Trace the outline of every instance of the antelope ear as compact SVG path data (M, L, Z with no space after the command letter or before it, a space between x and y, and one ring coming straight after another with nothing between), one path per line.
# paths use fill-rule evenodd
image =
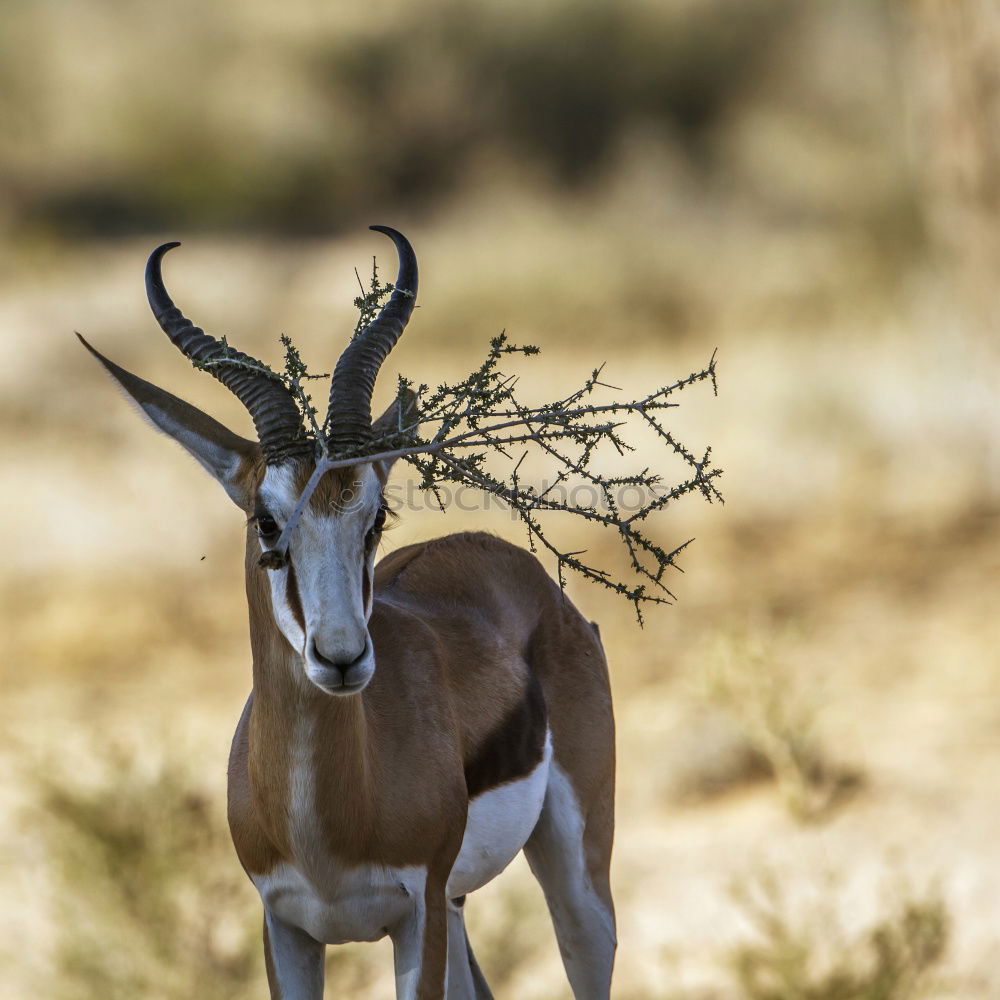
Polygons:
M104 367L141 409L154 426L171 437L189 452L223 487L232 500L243 510L249 510L253 503L249 470L260 458L261 452L258 444L233 433L220 423L192 405L125 370L105 357L88 343L81 335L77 334L82 344Z
M398 395L382 415L373 422L372 428L376 438L404 432L414 421L417 415L417 396L411 389L401 389ZM384 485L387 480L395 459L372 463Z

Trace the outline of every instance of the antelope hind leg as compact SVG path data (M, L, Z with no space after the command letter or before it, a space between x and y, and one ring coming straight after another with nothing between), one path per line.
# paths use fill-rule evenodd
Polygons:
M610 835L594 828L599 824L585 824L574 791L565 773L553 762L544 805L538 824L524 849L530 868L543 889L554 926L564 966L576 1000L608 1000L616 947L615 921L608 878L610 855ZM596 854L601 857L601 863L588 865L587 858Z
M466 932L465 938L467 957L475 990L474 994L475 1000L494 1000L493 995L474 955Z
M464 896L457 899L448 901L448 959L447 1000L493 1000L493 995L473 954L464 923Z

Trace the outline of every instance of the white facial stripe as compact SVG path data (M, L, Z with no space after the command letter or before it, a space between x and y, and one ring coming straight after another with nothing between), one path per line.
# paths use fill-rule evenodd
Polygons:
M276 624L299 655L305 656L306 635L288 600L290 569L286 568L268 571L271 588L272 603ZM297 580L294 585L297 587Z
M297 495L294 476L290 467L286 465L268 466L259 490L259 495L263 505L283 524L284 520L289 516L297 500Z
M370 464L360 466L354 494L346 505L318 511L313 503L304 510L290 538L289 555L292 569L268 570L276 623L294 648L306 658L308 673L317 675L316 682L326 686L319 678L328 672L330 662L339 666L366 656L371 644L367 634L367 619L371 609L371 587L364 588L366 580L370 581L375 553L365 553L365 538L381 501L381 482ZM259 492L260 501L281 525L295 507L298 498L291 468L279 466L268 468ZM288 577L292 570L305 624L304 632L288 602ZM371 669L359 667L358 674L370 676Z

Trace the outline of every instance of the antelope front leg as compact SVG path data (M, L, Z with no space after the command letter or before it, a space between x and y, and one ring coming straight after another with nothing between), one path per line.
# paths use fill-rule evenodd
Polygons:
M414 900L413 910L389 932L393 944L397 1000L445 1000L448 938L445 889L443 884L431 885L429 880L422 897Z
M322 1000L324 988L324 963L325 945L315 940L299 928L286 924L265 908L264 927L264 943L266 968L271 1000Z

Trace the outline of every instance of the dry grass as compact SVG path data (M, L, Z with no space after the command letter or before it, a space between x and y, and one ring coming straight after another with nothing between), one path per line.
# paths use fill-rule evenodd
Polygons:
M804 481L800 512L765 518L739 461L745 419L712 442L732 462L726 509L677 508L663 530L700 536L675 582L682 600L639 632L626 609L576 585L573 595L602 628L613 669L620 728L620 820L615 875L622 939L618 978L623 997L670 996L669 984L711 997L743 996L727 957L744 937L743 916L725 886L771 863L801 892L790 903L792 928L831 890L815 873L829 863L853 873L852 897L863 915L850 934L895 919L881 910L880 874L886 854L901 858L904 869L936 875L947 903L950 947L941 961L951 997L975 999L993 984L989 915L999 856L988 794L999 716L989 695L999 679L990 591L1000 560L997 508L981 492L936 496L892 515L869 510L873 469L850 464L846 445L836 512L826 503L809 515L816 482ZM27 998L24 955L34 952L72 995L151 995L180 995L198 974L226 989L255 967L257 903L229 851L221 825L225 747L249 679L240 578L240 518L198 470L111 400L94 394L93 420L115 430L73 447L88 460L66 464L77 485L36 507L74 524L85 559L65 547L34 548L34 577L10 588L4 721L20 741L16 757L77 754L92 741L116 733L146 749L178 746L161 802L132 802L157 792L158 770L146 760L145 785L116 778L132 811L126 829L154 870L171 851L180 883L168 883L130 917L125 895L100 864L64 867L57 852L39 857L28 832L9 829L9 843L55 891L38 896L4 868L12 939L21 943L5 992ZM521 868L468 902L474 943L500 994L545 999L567 995L540 894ZM358 996L387 996L391 958L384 947L359 946L330 954L330 988ZM212 909L204 863L223 884L225 908L249 936L244 955L187 952L186 939ZM519 538L502 515L405 513L386 547L476 522ZM95 792L86 769L66 780L63 796L84 796L86 820L114 830L122 820L114 785ZM66 808L38 809L45 786L21 781L4 795L36 802L35 828L67 836ZM75 950L32 946L70 923L65 910L99 899ZM105 969L95 937L116 936L128 923L134 967ZM722 345L733 375L716 406L732 410L726 392L741 393L740 372L758 371L751 347ZM151 945L175 892L191 906L167 943ZM210 838L183 828L190 797L216 816ZM93 834L83 825L63 849L93 854ZM866 780L857 796L839 799L843 775L860 771ZM870 958L862 945L844 950L857 976L866 976ZM808 449L791 414L793 433L773 446ZM847 368L816 385L853 385ZM802 828L780 802L817 820ZM783 420L768 408L756 420L780 428ZM101 492L87 485L97 477L123 485ZM770 944L751 961L768 970ZM779 392L768 406L795 406ZM546 372L561 378L558 352ZM868 434L855 406L858 441ZM981 439L989 428L964 428Z
M233 862L220 802L201 788L190 761L169 759L151 770L136 761L134 751L120 748L102 755L96 782L81 783L79 773L53 764L36 777L39 811L32 820L46 838L53 880L53 912L56 928L50 996L76 1000L99 997L115 1000L141 996L161 1000L197 996L215 1000L244 997L250 988L259 988L263 971L259 924L243 874Z
M795 914L782 894L780 874L765 870L753 884L744 884L735 891L736 902L752 925L755 939L735 948L730 957L733 978L741 996L749 1000L911 1000L928 995L934 985L930 975L945 953L949 932L949 919L945 905L938 896L897 892L873 923L862 931L851 920L848 927L836 910L836 889L803 919L801 912Z
M725 473L725 508L678 504L656 528L666 544L697 536L672 582L681 600L637 630L628 607L574 581L570 595L601 628L612 668L619 727L619 820L614 875L620 934L616 995L734 1000L898 1000L931 988L936 1000L977 1000L1000 992L995 953L1000 874L1000 820L993 791L1000 760L1000 622L994 600L1000 565L1000 357L993 334L962 320L954 289L924 253L920 220L935 210L908 181L882 21L872 30L875 5L833 2L790 22L753 86L737 89L698 148L631 120L587 185L557 189L530 164L482 152L435 211L367 218L398 223L412 237L422 262L421 306L388 366L379 400L387 400L397 371L429 383L467 371L499 328L544 350L523 376L524 393L552 397L607 358L609 379L629 392L698 366L719 346L720 399L689 397L675 419L685 440L712 444ZM0 375L0 487L5 499L0 725L0 995L71 997L263 996L257 947L258 904L227 845L223 821L225 752L249 685L240 514L185 455L141 425L70 336L77 327L112 357L247 432L247 416L212 380L197 376L157 334L142 296L141 263L158 236L67 246L40 229L0 254L0 328L7 339ZM330 362L352 326L353 270L377 247L368 237L279 241L187 234L167 277L180 303L205 326L273 359L278 332L288 332L316 368ZM546 1000L569 996L539 891L522 863L468 901L472 943L501 996ZM115 168L114 145L62 127L79 119L69 80L93 103L142 52L125 45L106 63L66 43L69 21L37 44L62 53L44 84L55 134L72 147L36 185L53 192L95 145ZM358 945L330 956L330 992L372 998L391 994L388 948ZM405 510L385 548L473 525L524 541L502 512ZM205 120L224 117L256 50L236 52ZM761 871L773 871L782 891L747 910L729 886L753 884ZM290 52L309 31L306 4L281 15ZM343 29L356 39L393 20L391 4ZM265 148L302 128L307 114L260 133ZM276 24L270 5L252 4L247 27ZM14 29L53 12L21 5ZM886 870L914 888L886 899ZM129 760L94 752L111 744L130 747ZM39 149L16 152L24 174ZM586 533L578 541L614 558ZM268 89L274 64L253 85ZM214 47L207 34L192 60Z
M1000 562L999 506L988 474L999 431L980 396L995 379L997 360L970 340L939 349L934 328L899 321L861 342L839 328L814 330L808 337L721 335L722 394L716 402L692 397L677 417L689 438L712 442L727 472L725 509L678 505L661 523L665 540L699 536L674 583L682 601L638 631L627 608L574 583L571 595L601 626L612 664L620 727L620 817L615 876L621 931L618 983L623 996L659 997L671 983L722 998L738 995L722 944L736 947L745 930L725 885L774 862L787 882L820 894L817 867L831 862L855 873L854 895L869 927L878 924L879 870L887 853L938 877L949 913L950 947L942 962L952 998L979 998L995 984L989 928L1000 840L987 793L1000 720L991 695L1000 676L994 651L1000 643L990 596ZM239 514L186 457L141 425L87 363L39 328L6 374L11 517L26 528L8 541L3 722L20 742L4 753L13 777L18 759L70 754L112 735L148 749L179 745L172 789L155 811L136 807L134 834L154 865L167 816L184 817L188 794L221 816L225 747L248 684ZM180 994L193 971L228 988L250 969L232 958L182 956L192 925L178 925L163 959L142 932L133 969L84 973L50 942L66 911L95 892L103 869L65 869L7 821L5 837L18 864L0 868L7 904L0 916L15 953L3 990L14 998L33 996L28 971L40 962L80 996L98 975L91 997L156 981ZM537 243L538 261L575 256L591 280L629 243L624 231L585 256L573 243L574 226L532 207L505 229L487 213L459 239L456 220L426 234L428 299L393 362L418 378L463 368L475 345L441 348L468 319L469 286L504 314L476 266L485 245L509 263ZM351 264L365 259L360 244L285 249L284 266L272 273L263 254L218 244L176 270L191 312L226 333L215 275L225 279L253 350L266 343L263 319L250 320L250 302L265 303L317 358L331 349L325 303L350 296ZM135 273L144 248L128 245L65 275L67 294L39 310L45 281L25 284L3 307L21 323L97 329L108 352L241 427L246 417L169 353L144 315ZM521 867L469 901L475 947L502 994L549 1000L568 995L540 895ZM509 264L505 290L545 351L532 378L546 392L609 353L615 318L593 291L595 324L569 347L562 303L573 289L535 289L528 273ZM330 986L360 997L386 995L390 960L385 948L361 946L330 955ZM406 511L385 547L474 524L522 540L502 513ZM610 361L622 385L643 385L650 367L685 369L705 355L707 344L648 344ZM202 851L224 880L243 878L219 827L208 842L175 830L186 853L178 870L199 873ZM96 935L116 934L128 915L112 882L99 893L108 908L87 916ZM3 791L5 802L35 801L37 829L68 829L56 812L38 811L41 788L19 778ZM39 411L36 373L46 366L74 383ZM229 906L256 937L257 904L245 883ZM117 821L112 791L90 801L95 823ZM344 277L322 297L300 294L329 273ZM842 800L843 776L863 773L861 794ZM819 820L802 827L780 803ZM958 363L954 351L980 359L973 370ZM96 942L84 935L80 948L94 962ZM485 340L500 322L475 321ZM470 286L449 284L448 275L468 274ZM60 886L55 893L33 893L30 884ZM139 915L151 929L164 917Z
M763 773L773 778L785 805L796 819L816 820L825 815L862 781L858 772L835 761L822 746L816 732L817 717L821 710L818 698L788 662L781 647L780 627L772 625L769 629L759 628L754 634L732 634L719 638L698 680L697 699L727 716L744 741L728 747L729 774L717 762L698 783L703 792L717 792Z

